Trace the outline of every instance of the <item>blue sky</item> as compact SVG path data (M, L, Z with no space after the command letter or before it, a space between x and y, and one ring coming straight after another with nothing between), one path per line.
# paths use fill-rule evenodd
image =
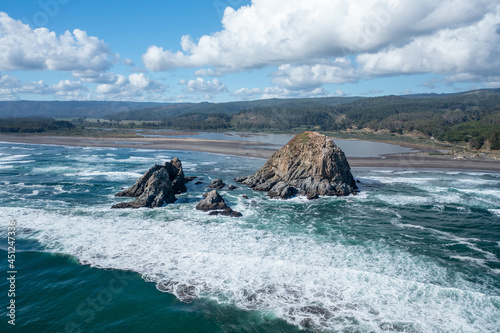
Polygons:
M500 5L498 1L432 0L308 0L187 0L181 1L3 0L0 4L0 100L118 100L166 102L207 101L219 102L268 98L339 96L361 95L368 96L415 93L444 93L500 86Z

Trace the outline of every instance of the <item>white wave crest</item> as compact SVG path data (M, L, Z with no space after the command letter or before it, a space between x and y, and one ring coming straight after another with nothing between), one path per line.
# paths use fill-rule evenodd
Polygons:
M173 294L185 301L203 297L247 309L271 312L297 326L309 326L337 331L347 330L382 331L388 327L399 327L399 331L491 331L498 324L491 321L498 313L499 296L489 296L474 290L474 285L460 278L450 285L446 270L431 262L378 242L372 242L369 247L344 242L342 236L333 242L330 238L315 238L308 235L296 235L277 230L258 229L243 219L237 220L224 217L215 217L194 211L192 205L174 205L169 208L158 210L153 217L148 217L149 210L118 211L100 208L88 211L87 215L60 214L20 208L9 208L4 211L7 218L16 218L18 225L35 231L32 236L42 243L50 251L59 251L73 255L82 261L98 267L133 270L142 274L146 280L156 282L159 289ZM237 204L237 209L251 209L242 201Z

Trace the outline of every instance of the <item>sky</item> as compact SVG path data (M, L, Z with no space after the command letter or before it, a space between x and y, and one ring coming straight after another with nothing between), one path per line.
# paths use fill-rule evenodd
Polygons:
M0 100L93 100L167 102L220 102L274 98L400 95L422 93L450 93L475 89L500 87L500 0L202 0L164 1L96 0L0 0Z

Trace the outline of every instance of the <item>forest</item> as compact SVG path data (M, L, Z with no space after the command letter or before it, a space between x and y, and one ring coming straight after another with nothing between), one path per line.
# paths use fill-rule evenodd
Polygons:
M282 100L281 103L259 103L251 105L225 103L218 105L199 103L197 109L179 110L174 114L166 114L163 109L146 109L113 114L106 119L117 121L125 120L156 121L147 127L212 131L221 130L283 132L295 132L308 129L333 132L352 128L357 129L385 130L400 134L415 132L443 141L452 142L468 142L471 149L480 149L486 143L492 151L500 149L500 89L490 89L463 93L439 95L435 94L408 96L387 96L371 98L347 98Z
M71 115L83 114L70 122L40 117L22 118L0 118L0 132L37 133L66 130L82 133L81 128L133 128L220 131L286 132L293 133L305 130L317 130L327 132L347 131L353 129L366 129L372 131L386 130L396 135L414 133L450 143L468 143L470 148L475 150L483 148L494 150L500 150L500 89L485 89L462 93L371 97L337 97L290 99L276 99L222 103L213 103L143 104L137 103L127 108L111 108L109 104L95 105L104 108L99 112L103 113L98 121L86 121L86 114L100 114L89 111L90 104L79 106L78 102L71 102L85 113L70 112ZM48 104L37 109L43 109L46 114L51 114ZM62 107L56 103L58 109L54 109L57 114L61 114Z
M68 121L55 120L51 118L37 117L30 117L26 118L0 118L0 132L7 133L39 133L55 131L62 130L70 130L76 127L74 124Z

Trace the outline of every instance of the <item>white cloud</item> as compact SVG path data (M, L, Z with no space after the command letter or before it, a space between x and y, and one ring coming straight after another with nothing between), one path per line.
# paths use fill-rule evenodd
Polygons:
M0 72L0 88L14 88L20 86L21 84L20 80L17 78L6 75L2 75Z
M240 100L268 99L277 98L304 98L319 97L332 96L329 92L322 88L317 88L310 90L290 90L285 88L279 87L273 86L275 87L267 87L263 89L257 88L242 88L232 93L232 96ZM336 96L344 96L345 94L341 91L337 89Z
M87 70L85 71L76 71L72 72L72 76L79 79L84 82L92 83L105 84L111 84L121 80L122 81L127 79L122 75L111 72L102 72L91 70Z
M463 0L328 0L253 0L251 5L242 7L237 10L227 7L222 20L223 30L195 39L189 36L183 36L180 42L180 50L165 50L160 46L152 45L143 56L144 65L155 72L179 68L204 67L195 71L196 76L221 76L227 73L241 72L269 66L278 66L278 70L271 74L273 85L286 90L309 91L327 84L340 84L379 77L420 73L430 73L444 75L447 82L474 82L493 87L500 76L500 8L498 1L482 0L473 1Z
M263 94L263 90L259 88L241 88L230 94L240 100L247 100L258 99Z
M189 93L202 93L211 96L218 94L226 93L227 89L225 85L218 79L214 79L211 81L205 81L203 78L199 77L194 80L185 81L187 80L182 80L178 83L186 86L185 91Z
M213 70L215 69L209 68L203 68L196 71L195 70L194 76L200 77L207 76L214 77L218 77L223 76L223 73Z
M144 73L134 73L129 76L129 80L131 85L137 88L142 89L146 89L151 88L154 84L152 80L146 77Z
M19 99L21 94L48 95L54 95L63 99L70 99L74 100L83 98L81 95L89 90L80 81L62 80L55 84L49 86L42 80L35 82L22 83L19 79L5 75L0 75L0 98L10 100L15 99Z
M88 89L80 81L62 80L60 82L50 87L53 89L58 92L79 91L85 91Z
M359 94L361 95L364 95L379 94L384 92L381 90L375 89L373 89L367 92L363 92Z
M110 68L117 60L118 56L112 52L104 42L96 37L88 36L85 31L75 29L72 33L68 31L59 36L45 28L40 28L33 30L27 25L11 18L5 12L0 12L0 70L45 70L78 71L92 70L97 71L104 71Z
M401 47L392 47L373 54L360 54L356 60L362 71L372 76L379 76L400 74L429 73L458 75L471 78L478 75L483 78L492 75L500 75L500 36L496 31L497 25L500 20L500 11L488 14L480 21L472 25L455 29L444 29L432 35L419 37Z
M126 77L119 74L114 74L115 78L114 82L104 83L98 85L96 89L96 94L105 95L114 99L126 100L128 98L142 97L148 94L162 93L166 89L163 85L156 81L147 77L144 73L134 73Z
M133 67L135 67L135 63L130 59L129 58L125 58L124 60L123 58L123 63L128 66Z
M180 43L182 51L169 51L155 45L150 46L143 58L146 67L155 71L160 71L183 67L213 66L220 70L229 71L240 71L272 65L280 65L286 63L304 63L304 59L310 60L340 57L361 52L375 52L390 46L395 47L419 36L428 36L445 29L458 29L479 20L495 6L489 0L479 0L472 2L464 0L424 0L420 1L404 0L328 0L253 0L251 5L235 10L229 7L225 11L222 21L223 29L211 35L206 35L195 41L189 36L183 36Z
M57 99L74 100L91 100L95 99L108 100L164 100L166 97L161 94L165 91L165 87L152 79L146 77L143 73L137 74L132 74L128 77L118 74L108 73L115 78L112 82L99 84L94 91L90 90L81 80L62 80L55 84L48 85L42 80L35 82L22 83L19 79L5 75L0 75L0 99L5 100L10 100L19 99L27 94L32 95L54 95Z
M290 89L301 89L313 87L318 87L324 84L340 84L348 82L355 82L359 79L359 74L354 68L349 60L345 58L339 58L332 62L310 65L293 66L289 64L283 65L278 68L278 71L272 74L274 78L272 83Z

